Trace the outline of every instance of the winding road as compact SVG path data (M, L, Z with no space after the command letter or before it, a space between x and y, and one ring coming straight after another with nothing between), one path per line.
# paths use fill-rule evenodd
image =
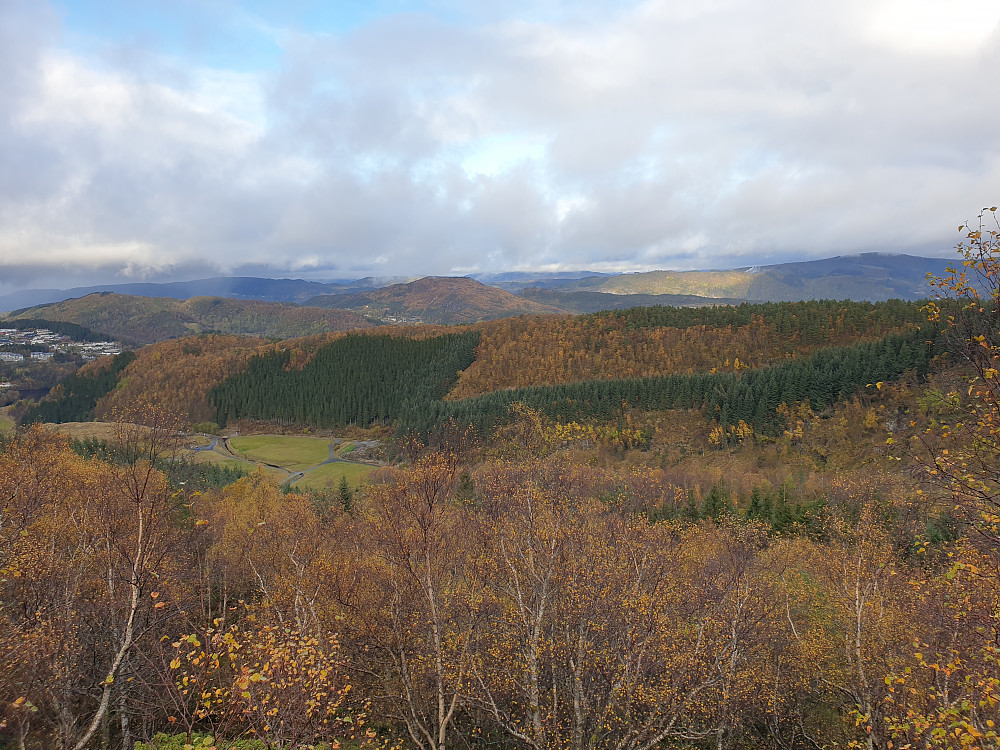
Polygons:
M372 464L359 461L351 461L335 456L335 443L331 442L329 446L329 457L316 465L300 471L291 471L279 465L249 458L238 454L230 445L228 436L221 437L221 448L218 437L206 434L201 434L205 437L211 439L211 444L204 446L194 446L189 449L191 453L210 451L216 452L229 458L256 466L269 468L288 474L278 484L283 485L290 485L298 481L310 472L324 465L334 463L344 463L367 466L371 466Z

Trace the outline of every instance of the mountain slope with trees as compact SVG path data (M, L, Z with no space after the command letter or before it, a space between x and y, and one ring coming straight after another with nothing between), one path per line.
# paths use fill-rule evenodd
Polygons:
M279 338L290 338L317 333L369 328L373 323L357 313L340 310L326 310L289 304L210 297L195 297L185 300L131 296L108 293L99 293L50 305L31 308L11 314L11 318L41 318L74 323L109 334L120 340L144 344L200 333L214 333L248 335Z
M447 393L458 373L473 361L478 334L469 332L422 339L382 336L348 335L322 347L299 369L291 368L289 351L272 351L252 358L244 371L229 377L210 391L207 398L215 406L218 424L238 419L281 420L324 427L355 425L365 427L393 422L408 404L440 400Z
M761 266L723 271L655 271L627 274L606 278L587 278L560 286L559 291L587 291L617 294L667 294L733 298L750 301L798 301L829 298L874 301L893 299L923 299L929 292L926 282L927 274L941 275L950 261L939 258L927 258L896 254L866 253L859 255Z
M802 303L773 303L691 308L655 307L606 312L574 317L527 317L495 321L484 324L475 362L463 372L449 398L465 398L501 389L599 379L634 378L680 373L735 371L763 366L794 356L803 356L820 347L877 339L920 323L925 317L918 304L898 301L881 303L821 301Z
M558 313L560 309L522 298L498 288L485 285L473 279L456 277L426 277L413 282L393 285L358 294L317 296L309 300L307 304L322 307L354 310L372 317L399 322L418 322L442 324L462 324L497 318L527 314Z

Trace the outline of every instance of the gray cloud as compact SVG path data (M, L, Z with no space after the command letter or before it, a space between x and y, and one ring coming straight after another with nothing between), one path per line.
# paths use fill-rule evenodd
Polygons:
M59 18L38 3L9 0L0 11L0 292L67 276L124 278L268 268L278 275L327 276L422 274L533 267L594 268L718 267L875 250L947 253L957 239L953 227L1000 196L1000 147L994 133L1000 107L988 84L1000 64L1000 36L990 4L961 6L982 23L964 36L906 26L923 17L920 2L892 25L878 20L896 0L837 3L824 7L785 0L725 0L697 5L653 1L610 11L610 5L532 4L520 16L491 4L437 4L442 14L393 14L339 35L294 28L281 31L282 67L267 74L199 66L129 40L104 46L99 57L71 52L60 39ZM210 28L191 45L209 45Z

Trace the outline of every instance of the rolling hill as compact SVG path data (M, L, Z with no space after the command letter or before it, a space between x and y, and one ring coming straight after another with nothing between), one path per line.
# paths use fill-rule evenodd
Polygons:
M857 301L876 301L890 299L919 299L930 295L925 276L929 273L941 275L950 261L946 259L877 253L865 254L720 271L655 271L627 274L606 278L586 278L558 287L562 292L579 291L598 292L621 295L693 295L710 298L726 298L744 301L799 301L813 299L849 299Z
M583 290L567 291L560 289L530 287L521 290L517 293L521 298L559 309L569 314L579 314L659 305L675 307L695 307L709 305L731 304L736 305L749 300L721 297L710 297L682 294L616 294Z
M415 277L370 277L349 281L316 282L297 279L276 279L253 277L213 277L204 279L178 282L143 282L99 285L64 289L28 289L0 296L0 312L53 303L101 292L110 292L123 295L185 299L197 296L223 297L237 299L292 303L301 303L316 295L338 293L352 293L411 280Z
M101 292L74 299L18 311L12 318L39 318L76 323L108 334L123 341L144 344L200 333L217 333L289 338L330 331L342 331L372 327L373 323L357 313L280 303L212 297L195 297L182 301L169 298L144 297Z
M943 275L949 260L883 253L865 254L726 270L676 271L663 270L612 275L577 272L481 274L478 281L469 277L428 277L414 281L404 277L375 277L324 283L291 279L268 279L249 277L220 277L184 282L123 284L61 290L49 289L24 290L0 297L0 311L44 305L109 292L124 296L154 298L162 301L145 305L160 312L176 309L168 300L208 297L285 303L356 311L385 321L457 324L522 314L561 312L578 313L654 304L689 305L836 299L875 301L894 298L919 299L928 296L927 274ZM180 321L163 320L167 330L156 337L184 335L199 320L187 318ZM257 329L231 332L262 333Z
M370 317L392 322L416 322L446 324L461 324L525 314L560 313L560 309L526 299L466 277L427 277L414 281L355 294L324 295L312 298L307 304L319 307L352 310Z

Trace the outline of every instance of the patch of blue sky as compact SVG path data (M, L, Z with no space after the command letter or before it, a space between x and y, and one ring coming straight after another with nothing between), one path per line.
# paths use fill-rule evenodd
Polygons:
M504 133L480 137L464 149L459 161L463 169L470 176L483 175L493 177L526 162L540 163L546 158L549 139L538 134L522 133Z
M402 0L247 0L240 2L224 0L51 0L63 24L63 42L71 51L90 56L120 47L140 47L152 53L164 55L199 65L224 68L244 72L264 72L280 66L284 53L283 43L288 36L302 34L344 35L387 16L398 14L428 14L445 21L460 22L462 17L458 11L435 3Z
M120 48L138 48L151 54L164 56L195 65L223 68L244 72L264 71L276 67L284 52L265 27L255 23L241 10L222 3L199 3L192 0L143 0L125 3L112 0L54 0L53 4L63 23L63 43L70 51L87 56L101 56Z

